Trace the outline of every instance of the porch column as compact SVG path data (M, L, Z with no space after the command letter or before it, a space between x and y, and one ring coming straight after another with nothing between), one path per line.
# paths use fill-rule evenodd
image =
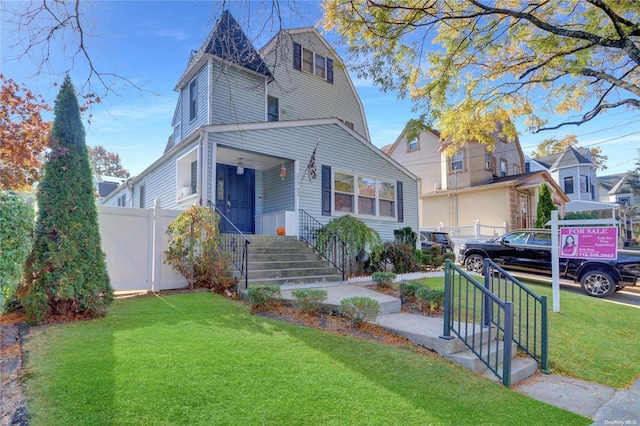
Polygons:
M300 164L299 160L294 160L294 168L293 172L294 182L294 202L295 224L295 237L299 238L299 218L300 212L299 214L300 205L299 188L300 182L298 179L299 174Z

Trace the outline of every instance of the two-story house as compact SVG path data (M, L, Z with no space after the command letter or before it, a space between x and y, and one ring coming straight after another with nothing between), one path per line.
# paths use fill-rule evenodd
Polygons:
M599 200L604 203L610 203L615 204L618 211L618 216L621 220L622 236L627 239L638 239L638 234L635 229L640 227L640 195L635 194L628 180L629 178L627 173L622 173L598 177L599 189Z
M596 173L596 168L592 160L591 154L588 148L577 149L569 145L563 152L533 159L527 159L526 166L529 171L546 170L558 184L571 201L598 201L598 189Z
M298 231L298 214L301 209L322 223L345 214L356 216L378 231L384 240L393 240L393 230L403 227L418 228L418 178L371 144L363 106L341 59L314 27L282 30L260 51L256 50L232 15L225 10L199 49L193 53L175 88L179 95L172 123L173 133L167 143L164 155L109 196L106 204L116 205L120 196L132 197L132 207L150 208L156 199L166 208L183 208L195 204L204 205L213 204L243 232L275 234L277 226L285 226L287 235L296 235Z
M509 141L495 134L493 147L472 141L462 145L454 155L448 155L446 150L450 143L441 139L439 132L432 130L425 130L416 138L407 137L409 133L406 127L394 144L382 148L392 158L420 177L420 192L419 215L421 228L431 228L439 226L450 227L472 225L478 221L483 224L499 227L505 224L510 229L534 226L540 184L545 181L551 191L555 204L561 206L568 200L546 171L524 173L524 157L518 140Z

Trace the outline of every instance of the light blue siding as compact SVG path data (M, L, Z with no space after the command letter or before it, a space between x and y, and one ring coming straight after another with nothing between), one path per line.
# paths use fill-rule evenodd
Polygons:
M349 82L349 77L339 58L334 57L324 44L312 30L306 33L294 34L289 37L281 37L276 47L268 53L266 61L274 75L275 81L268 85L269 95L279 98L280 102L280 121L320 118L329 118L334 117L353 123L355 132L367 138L368 132L365 128L364 113L358 96ZM293 68L293 42L299 43L302 47L334 60L334 80L332 84L310 73L298 70Z
M180 104L181 139L183 139L199 127L203 125L209 124L208 117L208 96L209 91L208 82L208 64L205 64L197 73L194 79L197 79L197 99L196 118L193 120L190 119L190 99L189 88L190 82L182 88L179 99ZM181 141L174 141L174 147Z
M264 79L237 68L215 62L213 67L212 78L212 124L222 124L266 121L265 110L266 100L265 96Z

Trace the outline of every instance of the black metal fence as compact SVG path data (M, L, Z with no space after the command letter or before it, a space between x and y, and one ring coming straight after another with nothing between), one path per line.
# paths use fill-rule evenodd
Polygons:
M502 300L513 302L514 316L513 340L522 350L537 361L542 372L548 372L548 322L547 297L537 295L519 281L489 259L485 259L484 266L484 275L485 287Z
M250 242L246 237L213 203L209 202L209 207L213 209L221 217L218 225L222 240L222 247L232 263L239 272L239 282L244 281L244 288L248 289L248 249Z
M321 223L301 208L299 211L299 239L306 242L318 252L318 254L328 261L342 273L342 280L345 280L346 250L346 243L340 239L337 235L329 230Z

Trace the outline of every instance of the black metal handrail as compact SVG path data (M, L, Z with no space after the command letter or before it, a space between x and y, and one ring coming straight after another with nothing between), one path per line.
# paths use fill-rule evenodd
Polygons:
M218 224L219 229L222 240L222 247L229 257L231 262L235 266L239 273L240 281L244 280L245 289L248 289L248 247L250 242L247 238L213 203L209 201L209 207L214 209L215 212L220 216L220 220Z
M513 303L508 301L503 301L448 259L445 263L445 301L444 326L442 338L452 339L451 332L455 334L502 382L505 386L509 387L511 383L511 367L513 331ZM498 356L502 351L502 357Z
M338 235L328 229L319 221L302 209L299 209L299 239L308 243L318 254L329 262L342 273L342 280L345 281L346 247L346 243L340 239Z
M513 340L521 349L538 362L542 372L549 372L548 359L548 322L547 297L536 294L499 266L489 259L484 260L484 275L485 287L502 300L512 301L514 305L514 333Z

